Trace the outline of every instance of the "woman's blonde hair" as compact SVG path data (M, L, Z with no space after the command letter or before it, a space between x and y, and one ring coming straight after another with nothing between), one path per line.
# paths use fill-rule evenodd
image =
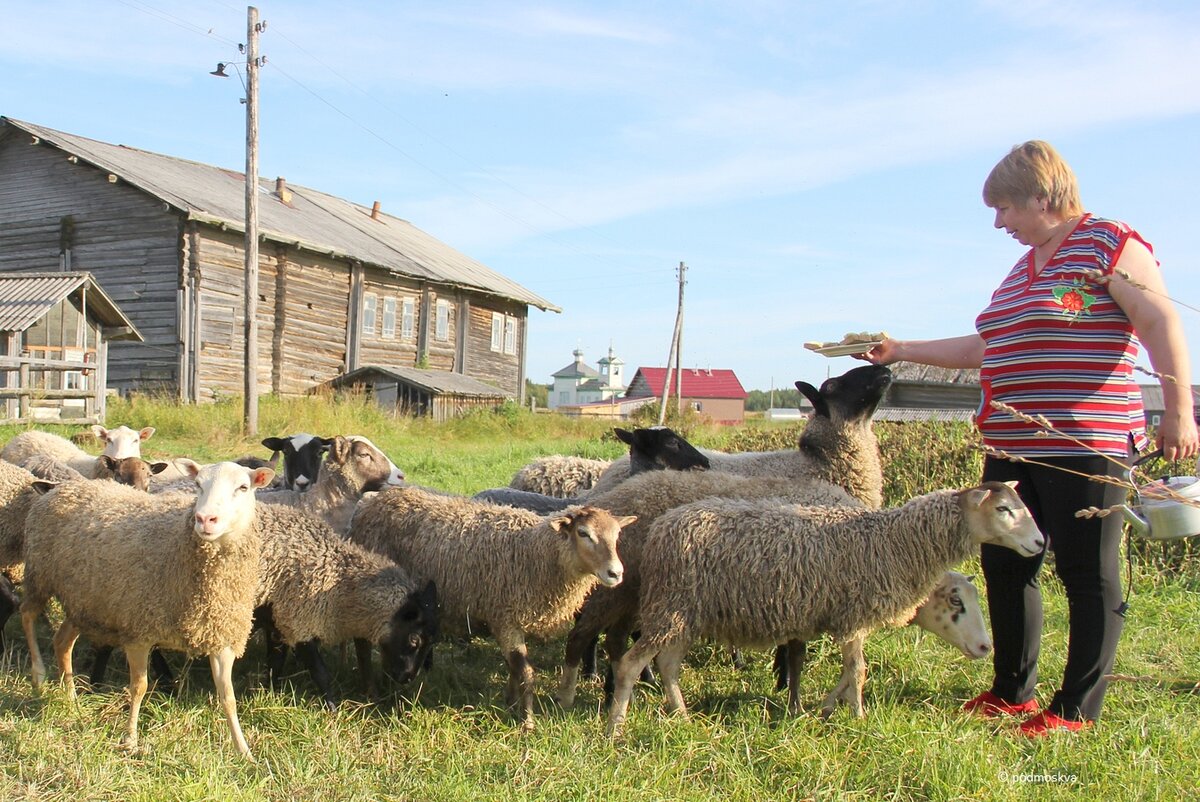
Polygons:
M1039 140L1031 140L1015 147L992 169L983 186L983 198L986 205L993 208L1003 203L1024 204L1034 199L1045 199L1047 210L1069 217L1081 214L1083 210L1075 175L1069 166L1049 143Z

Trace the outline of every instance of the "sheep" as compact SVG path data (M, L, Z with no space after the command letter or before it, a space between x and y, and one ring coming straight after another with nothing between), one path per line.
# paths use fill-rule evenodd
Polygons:
M302 511L291 507L259 504L256 513L262 541L262 573L256 599L255 619L267 629L269 648L268 672L272 686L280 674L288 645L295 649L331 710L337 703L317 644L334 645L354 639L365 693L372 698L375 694L371 670L371 645L379 645L384 672L398 682L408 682L424 663L438 634L437 593L433 581L418 585L409 573L387 558L340 537L328 525Z
M597 587L584 602L577 620L567 637L563 671L556 699L566 709L573 705L581 664L591 642L607 629L606 645L611 665L623 654L628 636L635 630L645 540L655 520L673 508L708 498L781 498L796 502L860 509L863 505L838 486L817 480L800 481L792 478L760 478L708 471L704 472L656 471L631 477L616 488L593 499L592 503L617 515L636 515L637 522L623 530L619 545L620 558L625 568L624 582L613 588ZM611 693L611 679L606 685L606 696Z
M565 498L576 496L592 487L595 482L610 465L609 461L562 455L551 455L536 459L517 471L510 483L512 489Z
M69 440L54 434L37 430L29 430L16 435L8 441L0 452L0 459L18 465L37 455L47 455L71 467L87 478L98 478L99 462L98 458L85 452ZM147 440L156 432L152 426L136 431L123 425L111 430L99 425L92 425L92 431L97 438L105 443L103 455L116 458L139 457L142 442Z
M621 732L635 679L653 657L658 665L668 708L687 713L679 687L679 667L693 639L706 638L738 646L761 646L807 640L826 632L842 644L843 668L839 682L822 703L822 717L831 716L839 700L847 703L857 717L863 716L862 685L866 675L862 649L864 637L925 597L946 570L969 557L983 542L1007 547L1029 557L1045 548L1045 539L1011 483L986 482L975 488L936 491L913 499L899 507L885 510L831 511L768 500L709 499L672 510L658 519L644 545L640 605L641 637L617 664L615 693L606 728L610 737ZM793 650L789 660L789 713L800 710L796 680L801 656Z
M519 709L523 730L533 729L533 670L528 661L526 636L550 636L570 623L588 591L598 583L610 587L620 584L625 571L617 554L618 532L636 520L633 516L616 516L594 506L573 507L545 519L528 511L428 493L414 488L389 489L362 503L349 538L387 556L419 577L435 581L442 609L442 626L455 631L472 621L485 623L499 644L510 669L505 701Z
M52 595L60 601L65 619L54 636L55 655L70 698L75 696L71 650L80 633L95 642L122 647L127 655L130 677L130 713L123 748L138 748L137 716L147 687L146 668L151 646L208 655L216 688L237 752L254 760L238 720L231 680L233 661L244 649L249 634L259 571L260 540L255 524L255 489L272 480L271 469L249 470L232 462L203 467L189 461L184 467L196 479L198 495L151 495L112 483L70 482L32 501L27 518L25 544L25 595L19 609L31 658L33 687L38 690L46 675L34 625Z
M258 493L259 502L265 504L282 504L299 508L326 522L337 532L344 535L348 532L355 508L365 493L379 490L387 485L403 483L402 473L397 481L396 469L386 455L362 436L338 437L330 441L329 454L317 476L316 482L307 491L291 490L262 491Z
M149 490L152 476L161 472L169 466L166 462L149 462L139 457L116 458L101 454L98 459L96 479L109 479L145 492ZM85 480L84 475L70 466L46 454L35 454L25 460L23 466L39 479L55 483Z
M477 500L529 509L544 515L577 504L586 503L587 496L605 492L631 476L645 471L668 469L677 470L708 469L709 459L669 427L647 427L630 431L614 427L615 435L629 446L629 453L609 465L596 481L592 488L574 497L563 497L510 488L495 488L481 491L472 497Z
M899 614L890 625L897 626L916 626L939 637L958 649L969 660L979 659L991 652L992 644L979 600L978 590L970 577L952 570L946 572L925 600L913 610L907 610ZM777 651L773 669L777 678L776 690L785 690L789 684L787 674L787 649Z
M0 645L3 641L2 634L5 624L19 605L19 598L13 588L13 583L22 581L24 566L25 529L28 508L39 495L33 486L37 477L22 467L0 460L0 578Z

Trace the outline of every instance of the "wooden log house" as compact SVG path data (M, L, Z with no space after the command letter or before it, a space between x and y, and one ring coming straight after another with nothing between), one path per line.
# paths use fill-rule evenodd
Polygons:
M88 271L144 336L143 342L113 342L107 386L123 391L158 391L188 402L241 394L244 352L244 174L124 146L100 142L0 116L0 271ZM523 402L528 308L562 311L548 301L399 218L312 189L288 185L283 178L259 182L258 392L297 395L367 364L419 368L471 377Z

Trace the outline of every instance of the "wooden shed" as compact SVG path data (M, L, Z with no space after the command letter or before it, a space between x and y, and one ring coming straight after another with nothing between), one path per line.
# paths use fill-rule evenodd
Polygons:
M118 340L142 341L141 334L88 272L55 272L51 273L0 273L0 396L3 400L3 422L51 421L103 423L105 414L105 391L110 341Z
M144 342L114 343L108 386L121 390L156 390L191 402L243 392L244 353L244 173L124 146L101 142L0 116L0 272L53 269L90 271L144 335ZM424 367L485 381L520 399L525 389L528 307L560 312L555 305L398 217L277 178L259 182L258 391L297 395L367 364Z
M494 409L513 399L513 395L469 377L444 371L366 365L332 380L316 390L328 389L366 394L386 409L398 415L429 417L440 422L480 409Z

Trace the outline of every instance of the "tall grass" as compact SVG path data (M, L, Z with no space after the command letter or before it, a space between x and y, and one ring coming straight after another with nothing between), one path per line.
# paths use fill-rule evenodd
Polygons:
M124 695L112 686L70 702L53 684L34 695L20 627L10 620L0 664L0 799L7 800L690 800L861 800L1182 799L1200 789L1200 575L1190 554L1170 556L1135 549L1130 609L1103 720L1092 731L1032 743L1014 737L1014 722L985 722L956 710L990 681L988 661L968 662L941 643L910 628L880 632L868 640L867 717L854 721L842 709L827 723L808 712L792 720L774 689L768 654L751 655L748 669L734 670L723 648L701 645L690 656L681 679L693 716L685 721L662 714L656 689L646 685L635 694L626 737L613 745L602 738L601 687L584 682L575 710L558 711L550 698L562 652L561 639L533 646L532 659L539 672L537 731L523 736L503 708L504 663L491 640L447 641L438 645L432 670L390 704L374 705L359 696L353 666L331 648L325 654L346 701L336 713L326 713L306 675L298 669L282 692L265 690L262 645L254 640L234 670L241 719L259 762L245 765L232 750L203 659L190 666L173 657L185 688L175 697L152 693L141 715L144 750L131 756L115 750L125 719ZM386 450L412 481L462 493L504 484L524 461L549 452L611 458L623 452L605 424L511 410L475 415L443 425L388 417L367 403L261 398L260 427L264 435L297 432L365 434ZM975 482L980 460L969 427L938 424L878 424L890 504L933 488ZM264 451L256 440L241 437L239 400L188 409L137 398L112 404L109 423L158 427L144 451L157 457L188 454L205 461ZM1065 662L1066 607L1059 584L1045 573L1046 617L1039 695L1046 702ZM800 427L772 425L718 428L696 424L686 434L697 444L732 449L793 446ZM839 662L831 643L819 642L802 681L802 701L812 711L835 680Z

